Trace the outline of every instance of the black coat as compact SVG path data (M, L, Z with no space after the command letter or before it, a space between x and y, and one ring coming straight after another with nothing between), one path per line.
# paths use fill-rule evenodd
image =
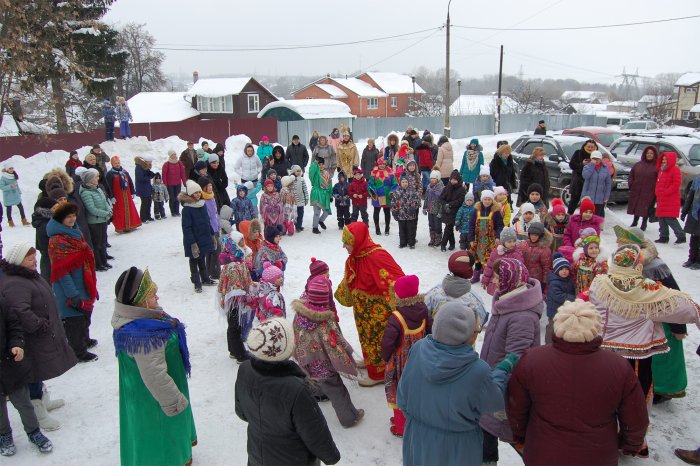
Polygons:
M548 173L545 163L536 163L532 160L528 159L520 171L520 180L517 204L518 206L528 201L528 188L534 183L539 184L543 189L542 200L547 206L550 188L550 182Z
M79 183L74 183L75 188L72 192L68 194L68 200L72 203L78 206L79 210L77 216L77 223L87 243L91 249L95 249L93 247L91 235L89 228L85 206L79 193Z
M48 247L49 239L46 231L46 227L53 214L52 213L51 209L56 202L47 197L42 197L36 201L32 215L32 226L36 229L35 240L35 248L43 254L41 255L48 254Z
M334 442L322 412L309 390L303 373L297 364L291 361L272 363L252 359L239 366L235 387L235 411L239 418L248 423L247 434L248 465L314 465L319 458L325 464L336 464L340 459L340 454Z
M286 155L290 170L292 165L298 165L302 168L302 172L305 173L305 169L308 164L309 160L309 153L305 145L300 143L296 145L290 144L287 148Z
M68 344L54 294L49 284L37 272L0 260L0 269L6 274L0 281L0 295L5 301L8 310L15 315L21 324L25 335L25 359L30 367L29 382L40 382L60 376L76 364L77 360L73 351Z
M440 198L444 203L442 215L442 222L448 224L454 224L456 215L458 210L463 203L466 195L466 190L462 182L461 175L459 181L455 186L450 181L442 191Z
M502 186L507 190L509 194L513 192L517 183L516 174L517 168L511 155L506 159L506 163L504 163L501 157L495 154L489 165L491 177L497 186Z
M590 159L590 155L582 149L575 151L569 162L569 166L572 170L571 191L574 196L580 197L584 185L583 170L584 165L582 160Z
M700 220L695 219L692 214L692 206L693 202L696 197L700 197L700 189L691 191L687 194L681 213L685 216L685 221L684 232L693 235L700 236Z
M276 155L278 154L273 154L272 156L266 157L263 163L262 174L262 181L266 180L270 169L274 169L277 174L277 177L280 178L284 176L287 176L291 166L287 160L285 155L281 153L281 157L277 158ZM273 163L271 163L273 156L275 158Z
M14 362L14 357L9 350L14 347L25 348L24 334L21 323L15 314L10 311L5 299L0 294L0 396L4 396L15 391L29 382L30 372L30 367L25 360L18 362Z
M534 131L534 135L546 135L547 129L546 131L546 127L542 128L538 125L535 129Z
M226 189L229 182L224 166L223 168L220 163L216 170L210 164L207 169L208 176L212 179L215 198L217 206L217 212L220 210L222 205L230 205L231 201Z

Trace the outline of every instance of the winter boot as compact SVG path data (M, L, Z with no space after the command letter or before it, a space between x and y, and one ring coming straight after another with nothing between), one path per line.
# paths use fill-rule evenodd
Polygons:
M377 236L381 235L381 230L378 222L375 222L375 232Z
M11 431L10 433L0 435L0 456L13 456L16 452L16 448L13 439Z
M358 424L364 417L365 412L364 411L363 409L359 409L358 408L356 417L352 424L346 427L352 427Z
M478 283L480 281L481 271L480 269L476 269L473 271L473 275L471 279L471 283L474 284Z
M384 234L385 236L389 236L390 232L390 227L388 223L385 226L385 230Z
M49 411L63 407L65 403L63 399L58 399L52 400L47 388L45 384L41 387L43 391L41 400L43 404L47 411Z
M10 227L14 227L15 226L14 222L10 219L8 219L8 224Z
M435 231L431 231L431 241L429 242L429 246L432 247L436 247L440 245L441 237L439 233Z
M647 218L643 218L640 229L643 231L646 231L647 227Z
M328 229L327 228L324 222L320 221L318 222L320 223L318 223L320 227L324 230Z
M700 465L700 454L698 454L697 450L691 450L675 449L674 452L677 457L686 463L694 465Z
M22 218L22 225L25 226L29 226L30 224L30 223L26 218Z
M60 429L61 425L59 421L49 415L41 399L33 399L31 401L34 407L34 410L40 425L40 427L46 431L52 431Z
M41 453L50 453L53 448L52 444L48 438L39 430L41 429L37 429L32 432L27 434L29 438L30 442L37 446L37 447Z
M379 380L368 378L370 377L366 377L364 378L359 380L358 383L361 387L371 387L379 384L383 384L384 382L383 380Z
M315 234L321 234L320 230L317 228L312 228L312 233Z

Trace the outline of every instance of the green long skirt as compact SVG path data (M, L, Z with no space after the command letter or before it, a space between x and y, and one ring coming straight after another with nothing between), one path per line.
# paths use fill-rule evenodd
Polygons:
M670 348L670 352L663 354L652 356L652 368L654 388L654 393L676 398L684 397L687 384L687 378L683 346L683 342L676 339L671 332L668 324L663 323L663 328Z

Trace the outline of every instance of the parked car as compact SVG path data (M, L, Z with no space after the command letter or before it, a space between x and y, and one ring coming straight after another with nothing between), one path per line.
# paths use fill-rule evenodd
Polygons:
M582 147L588 137L564 135L545 136L537 135L523 135L512 144L514 161L520 167L530 156L535 147L544 147L546 154L544 161L549 173L552 196L561 197L567 207L570 199L570 187L572 172L569 166L569 162L575 151ZM610 160L614 168L614 174L610 202L627 202L629 197L628 177L631 170L630 168L618 162L615 158L606 148L601 146L600 150L604 158Z
M632 119L628 116L614 114L612 115L602 115L598 114L598 116L605 116L607 119L605 124L609 127L617 127L618 129L624 125Z
M623 136L621 132L607 127L591 126L589 127L580 127L569 129L565 129L562 133L563 135L578 136L593 139L600 145L608 149L614 141Z
M619 139L611 146L610 150L621 164L631 168L636 162L641 161L641 156L645 148L650 145L655 146L659 152L675 152L679 155L677 164L681 170L682 176L681 196L684 200L693 180L700 172L700 139L689 134L685 135L669 135L661 133L647 133L635 135L625 136Z
M621 132L626 134L643 132L644 131L655 130L660 128L656 122L648 120L637 120L633 121L630 121L623 125L620 131Z

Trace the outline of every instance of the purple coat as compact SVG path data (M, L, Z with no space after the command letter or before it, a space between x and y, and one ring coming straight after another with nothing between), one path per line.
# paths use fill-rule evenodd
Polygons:
M534 279L529 279L524 291L506 293L502 298L499 291L493 296L492 309L492 314L485 331L484 342L481 348L480 357L493 368L511 352L521 356L529 349L540 345L540 318L545 309L540 282ZM512 441L512 435L507 419L497 413L494 415L482 415L480 423L481 427L504 441Z
M655 190L657 179L657 172L656 163L658 156L655 146L650 146L655 154L654 160L649 161L645 160L643 153L642 159L633 166L628 179L630 191L627 209L627 213L634 216L647 217L649 214L649 209L655 204Z

